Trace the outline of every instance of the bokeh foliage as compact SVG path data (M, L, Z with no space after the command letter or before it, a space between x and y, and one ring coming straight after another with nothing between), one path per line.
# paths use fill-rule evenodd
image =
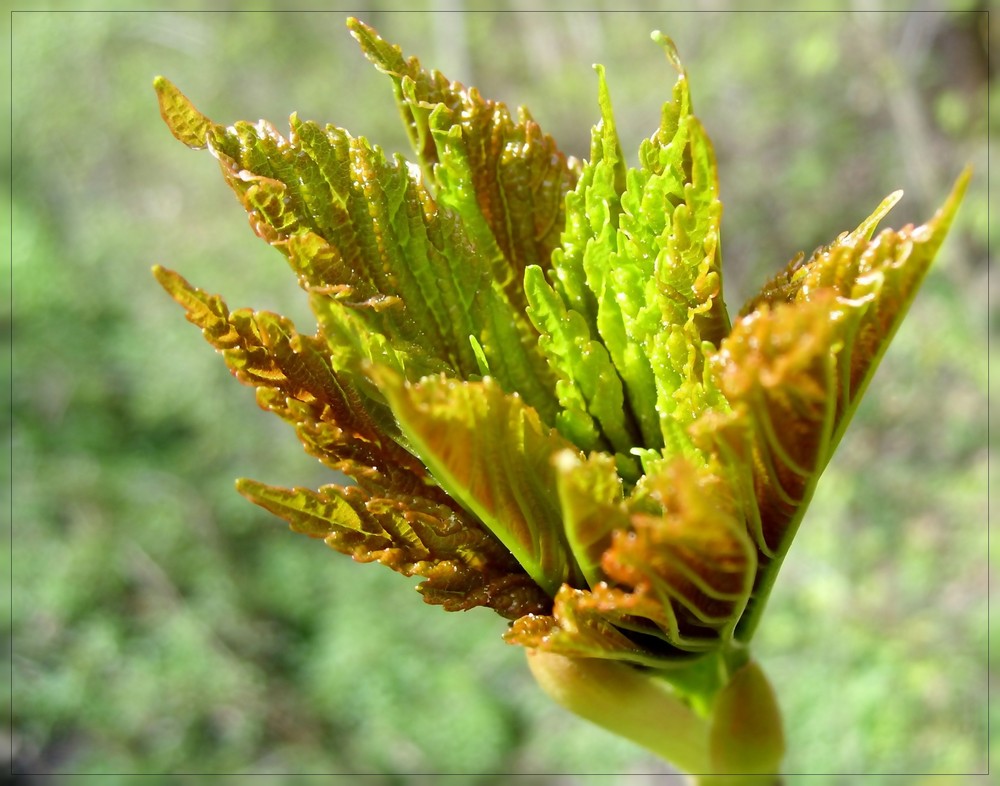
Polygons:
M331 477L236 386L148 275L153 262L196 272L199 286L311 323L282 259L254 239L214 168L173 142L160 122L149 80L165 72L215 118L284 121L290 113L343 126L394 151L408 148L386 81L369 67L342 26L345 14L18 13L13 16L13 311L4 322L13 339L13 729L13 762L23 772L655 772L659 766L629 745L562 714L530 683L520 650L502 644L503 621L483 609L452 616L428 606L394 573L351 563L283 530L232 491L232 478L251 475L277 484L319 486ZM626 154L653 128L673 75L647 33L657 27L675 38L691 78L694 97L719 159L727 288L737 303L793 255L853 226L889 190L907 189L892 224L927 218L965 162L978 169L956 227L871 386L789 555L755 646L781 697L789 730L788 772L975 772L986 767L986 327L997 319L987 306L986 117L985 15L973 13L915 14L402 14L351 7L409 53L513 106L523 102L566 151L584 157L598 112L592 62L605 64ZM178 172L202 186L180 193Z

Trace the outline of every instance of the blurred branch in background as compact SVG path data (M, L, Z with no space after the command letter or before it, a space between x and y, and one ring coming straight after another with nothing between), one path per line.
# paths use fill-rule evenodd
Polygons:
M377 568L353 564L278 528L231 489L237 475L309 487L330 479L275 419L266 417L177 315L148 273L153 262L198 272L198 283L241 304L287 313L308 330L310 317L282 261L252 236L217 173L171 140L158 115L150 79L162 72L219 120L270 118L280 129L289 113L343 126L391 150L408 152L388 84L365 63L336 13L15 13L12 20L14 373L13 703L12 758L19 773L58 773L371 772L367 783L403 783L394 773L660 772L637 749L564 715L531 685L519 651L500 642L503 623L487 612L458 619L420 604L405 580ZM569 154L588 156L590 127L598 118L593 62L605 63L624 150L632 163L640 139L653 131L672 76L648 32L661 28L676 41L692 81L697 111L716 145L725 210L723 247L730 305L734 306L793 255L853 226L896 187L909 192L888 223L922 221L966 162L977 170L954 231L824 480L775 590L758 655L779 684L789 728L789 772L979 772L986 768L986 405L987 261L997 250L988 246L986 97L997 83L985 66L986 38L998 22L973 3L962 13L393 13L362 2L351 9L409 52L513 106L524 103ZM587 785L585 777L538 776L518 783ZM507 783L505 776L478 774L463 783ZM810 784L855 782L832 774Z

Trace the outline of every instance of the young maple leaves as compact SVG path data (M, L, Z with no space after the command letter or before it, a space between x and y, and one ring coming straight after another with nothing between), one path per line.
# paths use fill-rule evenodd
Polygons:
M925 226L871 234L896 197L888 199L861 226L805 260L797 259L746 306L732 328L722 297L718 189L711 143L691 111L687 81L671 43L655 34L679 75L657 130L639 149L639 168L627 168L619 145L603 70L598 67L601 122L593 131L591 157L584 165L565 156L522 108L515 119L505 107L423 68L355 19L348 24L369 59L390 78L420 166L416 169L341 129L292 119L287 140L265 122L224 127L205 118L164 78L155 81L163 117L176 137L192 148L208 148L246 209L255 232L285 256L308 295L318 323L315 335L301 335L286 318L264 312L236 311L161 267L154 272L243 383L256 387L259 404L291 423L308 451L355 482L311 491L240 481L239 491L305 533L360 561L379 561L405 574L422 576L424 599L453 610L487 605L513 621L506 640L555 653L660 665L749 637L809 498L879 359L948 229L969 176L964 174L941 211Z

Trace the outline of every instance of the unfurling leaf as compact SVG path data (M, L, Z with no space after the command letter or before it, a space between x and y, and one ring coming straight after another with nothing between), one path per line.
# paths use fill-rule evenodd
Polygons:
M536 412L515 396L508 396L490 377L478 382L461 382L441 377L429 377L416 384L406 384L383 373L376 377L413 450L448 494L469 510L499 538L529 574L552 597L563 583L577 584L583 579L566 541L558 497L551 494L555 484L554 458L561 452L573 446L541 422Z
M368 59L392 80L397 102L412 144L436 200L456 211L475 246L489 259L493 275L521 312L524 307L522 281L524 269L532 264L547 268L564 224L564 196L580 176L580 162L565 156L522 106L515 122L505 104L483 98L478 91L450 81L438 72L425 71L415 57L404 58L399 48L381 39L374 29L353 18L347 23Z
M949 228L969 179L968 171L957 182L948 200L928 224L899 231L885 230L870 240L876 222L899 198L894 194L854 231L814 253L807 262L800 257L750 302L711 361L719 386L734 410L735 420L717 434L726 453L752 469L760 529L753 527L760 553L761 573L751 607L761 605L796 531L817 482L847 426L861 396ZM742 636L750 637L761 609L754 607L741 623Z
M222 130L214 123L195 109L194 105L175 86L162 76L154 78L154 88L157 94L161 116L175 138L190 148L197 149L206 147L209 133L217 133Z
M427 602L441 605L448 610L462 610L482 605L490 607L511 620L547 608L548 599L531 578L522 572L507 551L459 511L426 499L373 497L358 487L327 486L316 492L303 489L282 489L242 479L237 488L247 498L290 523L294 530L325 541L329 546L362 562L378 561L403 574L423 576L426 580L418 587Z
M609 657L583 650L607 648L609 635L617 643L618 659L648 664L653 659L712 649L730 637L750 594L756 567L756 553L734 499L726 487L725 481L706 467L698 468L679 458L655 476L647 476L628 504L627 526L617 521L600 563L607 580L592 585L592 589L559 593L551 618L516 624L507 639L564 655ZM645 651L626 647L610 632L619 629L664 641L660 646L647 645ZM617 627L609 630L605 624L610 621Z
M952 222L969 176L964 173L942 210L926 226L874 232L899 195L889 196L860 226L807 258L799 256L746 305L732 325L722 296L721 207L713 147L692 109L688 81L672 43L655 34L677 76L655 132L640 145L638 167L628 168L617 132L604 68L596 67L599 115L587 163L565 156L523 108L516 112L424 67L355 19L348 24L369 60L389 78L418 162L413 164L335 126L291 119L287 138L265 121L224 126L207 119L165 78L154 81L163 119L184 145L209 149L247 213L254 233L282 253L308 296L318 329L308 336L279 314L237 310L160 267L155 275L263 406L291 424L308 452L354 481L310 491L241 481L238 489L249 499L344 554L423 578L424 599L453 610L485 605L513 621L506 638L551 658L610 659L664 671L700 712L745 661L746 647L814 489L887 345ZM721 696L727 719L742 718Z

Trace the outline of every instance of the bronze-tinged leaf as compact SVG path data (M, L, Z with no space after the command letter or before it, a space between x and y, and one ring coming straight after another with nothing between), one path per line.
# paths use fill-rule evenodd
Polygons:
M758 293L745 304L739 316L744 316L756 310L758 306L765 303L772 304L792 301L799 297L809 271L818 267L827 269L827 275L838 270L837 265L823 264L823 257L836 249L851 247L869 242L878 224L902 198L904 192L896 191L885 198L873 212L854 231L842 233L834 243L816 249L807 262L804 253L799 253L787 266L764 285ZM840 274L849 276L846 280L838 282L838 286L851 283L850 270L842 266L839 270Z
M510 551L531 577L552 596L564 581L580 586L585 581L566 541L558 498L553 492L556 486L554 458L564 450L573 450L573 445L543 423L536 412L517 395L509 395L489 376L480 382L464 382L439 376L427 378L413 385L383 369L371 370L412 448L447 493L477 517Z
M876 222L894 203L898 195L889 196L859 228L813 254L809 261L797 260L750 302L710 362L718 384L734 410L731 422L717 433L717 443L731 464L751 465L757 513L748 519L758 545L760 568L747 612L740 624L739 638L746 640L752 635L780 564L796 532L819 477L844 432L864 390L942 242L971 175L967 170L958 180L948 200L927 225L886 231L869 240ZM703 435L711 429L703 422L694 428Z
M632 640L621 630L613 625L589 603L590 593L564 584L557 594L551 615L532 614L515 620L503 637L507 643L541 651L577 658L596 658L619 661L656 668L672 665L676 662L673 656L659 657L647 647Z
M483 372L476 346L483 352L491 372L508 391L518 390L548 423L554 422L558 409L554 376L537 344L539 337L524 313L521 276L511 274L490 230L481 231L484 219L475 201L467 205L443 198L436 203L410 165L398 155L388 159L381 149L330 125L323 128L292 115L287 139L266 121L237 123L225 128L206 120L198 130L246 211L254 233L284 254L310 296L333 349L335 367L355 375L364 362L386 363L412 381L438 371L461 378L479 377ZM202 118L191 106L187 114Z
M660 667L718 648L730 639L751 593L757 565L756 552L737 501L724 479L706 466L699 467L683 459L674 459L653 476L646 476L629 502L630 512L624 527L614 527L600 565L607 580L595 583L589 590L564 586L559 590L551 616L516 621L506 637L509 642L576 657L601 657Z
M287 139L268 122L238 122L229 127L207 126L207 146L218 161L224 177L245 208L253 232L283 253L307 290L336 299L359 313L366 327L393 342L409 345L466 376L479 370L468 338L482 329L473 319L476 293L489 289L490 264L464 236L458 216L438 210L401 156L388 160L381 149L338 128L301 121L293 114Z
M815 293L810 301L761 306L750 315L739 319L712 362L720 387L733 408L739 426L727 430L734 462L749 463L753 468L755 494L761 525L757 544L763 556L772 557L782 550L790 525L809 498L816 481L829 456L839 398L840 367L847 356L843 349L856 331L859 314L830 291ZM749 449L738 443L748 438Z
M487 606L508 619L545 612L550 606L550 601L501 544L464 512L423 497L410 495L374 496L359 487L325 486L317 491L274 487L248 480L240 480L236 488L251 501L287 521L294 530L324 541L332 548L360 562L377 561L406 576L418 575L427 579L417 587L426 601L452 611Z
M173 272L157 266L153 271L162 286L187 310L187 319L202 329L205 338L221 353L237 380L257 389L258 404L292 424L308 452L362 484L378 487L396 486L400 491L425 488L426 468L374 420L369 411L374 402L367 402L348 377L336 374L325 352L327 346L320 338L298 335L291 321L274 314L241 310L231 313L221 297L201 291ZM444 500L445 496L439 489L432 490Z
M707 650L729 639L747 603L757 566L756 550L747 532L746 515L739 507L740 497L722 476L708 466L700 466L681 458L668 462L658 473L646 476L630 500L630 528L613 532L610 548L603 554L602 567L609 579L608 586L594 589L594 601L604 613L614 615L616 623L627 623L627 617L644 618L656 626L656 634L683 651Z
M842 235L831 245L819 249L806 261L798 257L743 308L741 315L751 314L765 303L807 302L832 290L844 304L861 314L856 333L844 348L850 359L845 371L849 383L842 392L836 432L842 434L848 416L913 299L949 229L971 176L971 170L966 169L958 179L945 203L928 223L918 227L908 226L898 231L886 230L871 238L875 225L899 199L901 191L891 195L853 232Z
M963 173L946 203L926 226L884 231L870 240L875 224L899 198L892 194L857 229L814 253L808 261L797 260L750 302L711 362L718 383L750 436L757 499L764 539L758 543L764 556L783 555L816 482L841 437L869 379L916 292L951 223L970 175Z

